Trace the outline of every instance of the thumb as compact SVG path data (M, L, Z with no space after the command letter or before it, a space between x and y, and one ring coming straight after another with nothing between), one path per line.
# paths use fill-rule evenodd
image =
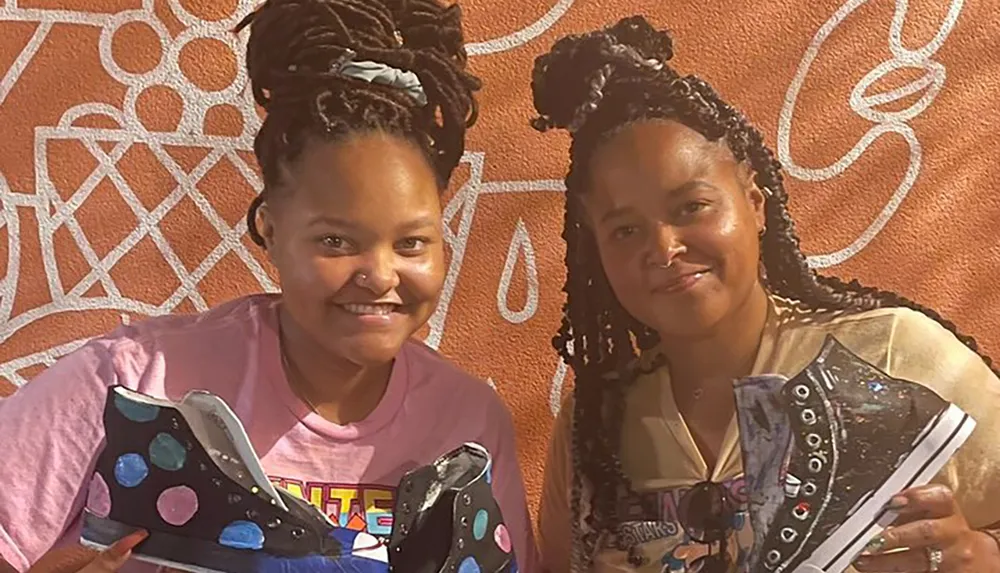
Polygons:
M114 544L103 551L92 561L77 573L108 573L118 571L128 560L131 556L132 550L140 543L148 537L148 533L143 530L138 530L120 539Z

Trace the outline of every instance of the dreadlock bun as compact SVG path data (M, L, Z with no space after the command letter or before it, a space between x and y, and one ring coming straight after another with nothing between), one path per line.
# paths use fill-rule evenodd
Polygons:
M597 109L612 81L617 82L653 70L660 70L673 56L673 43L669 32L655 29L643 16L631 16L621 20L614 25L599 31L565 37L556 42L549 52L536 58L532 74L533 105L540 116L531 123L539 131L555 128L576 131L588 115Z
M477 103L473 93L480 89L481 81L466 70L466 58L459 5L444 6L436 0L267 0L240 22L235 31L250 27L246 63L253 97L268 113L255 140L255 151L265 182L264 192L251 204L247 217L251 239L263 246L254 224L256 210L281 183L281 164L295 160L309 139L331 140L356 131L381 130L415 141L426 155L443 188L463 156L466 131L477 119ZM413 74L419 82L419 99L410 90L344 75L340 65L348 61L380 64L400 75Z

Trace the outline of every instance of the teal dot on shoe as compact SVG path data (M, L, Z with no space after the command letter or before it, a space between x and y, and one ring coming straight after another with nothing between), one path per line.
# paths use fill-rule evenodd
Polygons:
M262 548L264 541L264 534L262 529L256 523L249 521L234 521L225 527L219 537L219 543L224 546L236 549L241 549L258 550Z
M478 563L473 556L469 556L464 559L459 566L458 573L481 573L481 569Z
M489 523L489 519L488 512L481 508L477 513L474 519L472 531L475 539L478 541L482 540L485 536Z
M148 475L149 469L145 461L140 454L133 453L127 453L122 455L116 460L114 470L115 480L123 487L130 488L138 486Z
M187 451L185 447L171 435L160 432L151 442L149 448L149 456L152 463L162 469L169 471L176 471L182 468L185 464Z
M160 410L158 406L135 401L116 393L114 397L114 404L116 408L123 416L132 421L142 423L149 422L156 419Z

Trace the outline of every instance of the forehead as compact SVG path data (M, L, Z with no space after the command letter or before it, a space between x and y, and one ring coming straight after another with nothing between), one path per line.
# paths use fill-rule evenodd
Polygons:
M298 159L285 168L286 181L292 192L292 203L311 209L334 211L342 215L357 212L371 212L391 216L397 212L437 208L439 204L439 190L434 172L424 155L416 145L402 138L384 133L372 132L353 135L346 139L335 141L313 141L307 145Z
M611 137L596 150L589 167L590 192L587 199L609 201L617 204L628 200L630 196L647 196L651 193L671 190L695 179L716 179L733 170L736 163L722 143L709 141L698 132L677 122L665 120L641 121L626 127Z

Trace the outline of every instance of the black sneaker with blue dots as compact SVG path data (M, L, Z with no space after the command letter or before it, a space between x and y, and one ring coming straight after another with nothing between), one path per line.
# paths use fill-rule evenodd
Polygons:
M98 460L88 493L81 543L101 550L136 529L146 529L150 536L132 552L136 559L180 570L198 573L336 572L387 573L389 569L387 544L371 535L335 526L319 509L269 482L239 420L222 399L207 392L191 392L179 403L153 398L116 385L110 389L104 413L106 445Z
M390 562L394 573L517 573L518 568L511 542L511 537L491 488L491 455L479 444L467 443L429 465L406 474L400 482L394 510L394 523L389 545Z
M894 378L856 356L832 336L828 336L818 356L801 372L790 379L776 375L749 377L734 383L744 468L754 540L749 573L842 573L861 552L867 543L897 517L886 507L891 498L903 490L928 483L971 434L976 424L971 417L921 384Z

